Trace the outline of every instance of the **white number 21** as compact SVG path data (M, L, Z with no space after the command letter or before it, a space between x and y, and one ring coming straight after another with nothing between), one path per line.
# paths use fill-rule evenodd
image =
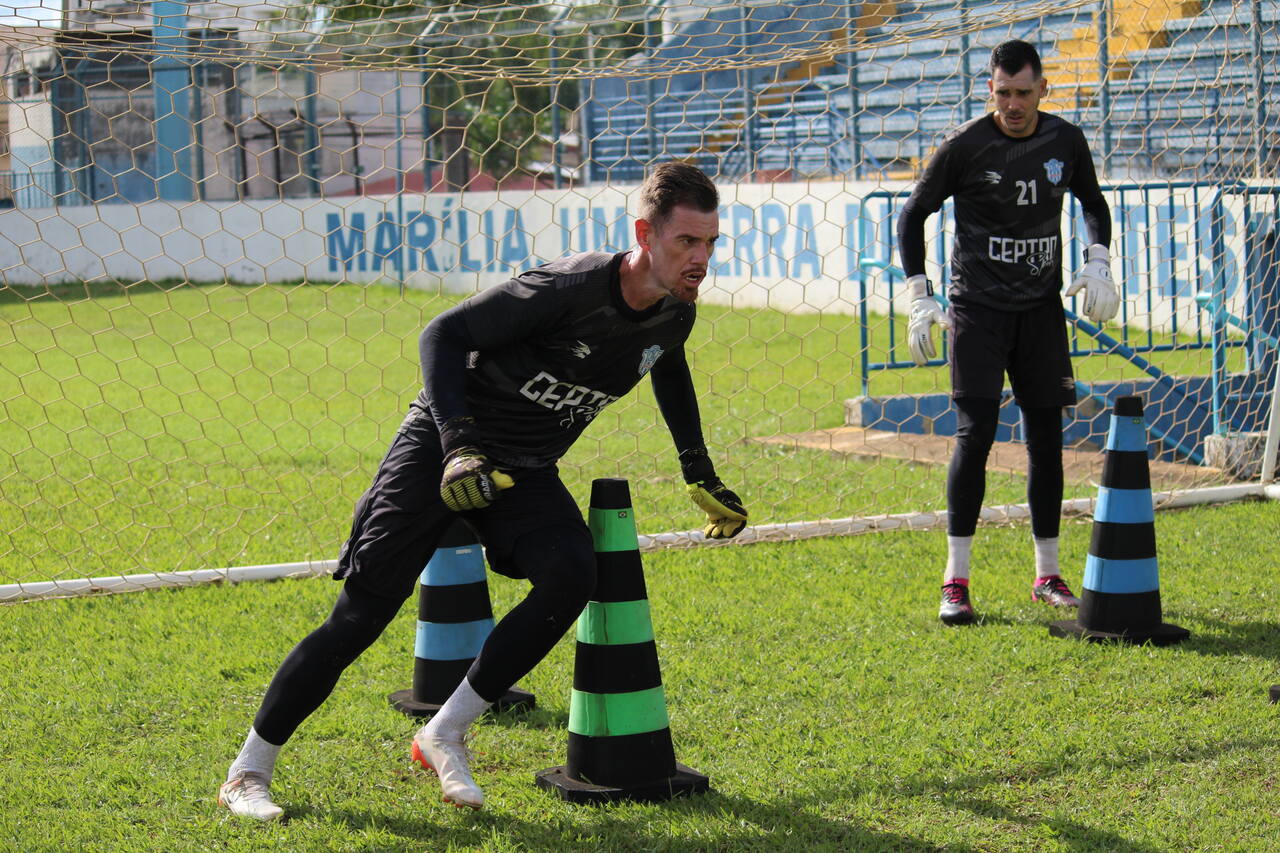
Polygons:
M1037 187L1035 179L1028 181L1015 181L1019 191L1017 205L1033 205L1037 203Z

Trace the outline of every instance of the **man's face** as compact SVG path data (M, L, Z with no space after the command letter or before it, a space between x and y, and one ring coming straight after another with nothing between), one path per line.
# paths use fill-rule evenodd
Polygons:
M1036 78L1029 64L1016 74L1011 75L1002 68L997 67L989 81L989 87L995 102L996 121L1004 132L1013 137L1030 136L1036 128L1038 104L1047 91L1047 85L1044 77Z
M676 206L665 220L654 223L643 220L637 221L637 236L641 245L648 250L650 258L650 273L653 279L675 298L683 302L692 303L696 301L699 286L707 274L710 257L719 233L719 215L717 211L704 212L690 207Z

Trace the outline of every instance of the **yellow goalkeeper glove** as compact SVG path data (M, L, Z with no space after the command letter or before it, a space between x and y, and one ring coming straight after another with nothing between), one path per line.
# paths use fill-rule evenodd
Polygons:
M706 481L688 484L687 491L694 503L707 513L707 523L703 530L705 537L712 539L725 539L734 537L745 528L748 514L739 497L718 479L714 477Z
M514 485L514 480L508 475L496 469L478 449L473 447L465 447L457 450L447 458L441 482L441 496L448 509L457 512L486 508L497 499L499 491L510 488Z
M707 514L707 522L703 530L705 536L710 539L727 539L737 535L745 528L748 513L738 495L726 487L716 475L712 464L704 447L695 447L681 452L679 456L683 475L687 484L687 491L692 501Z
M495 468L475 442L477 432L472 418L454 418L447 423L441 434L442 445L446 452L440 490L442 500L449 509L455 512L482 509L493 503L499 496L499 492L514 486L514 479Z

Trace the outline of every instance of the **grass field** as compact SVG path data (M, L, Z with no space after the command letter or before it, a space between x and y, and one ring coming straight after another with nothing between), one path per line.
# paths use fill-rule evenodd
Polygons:
M985 529L979 536L973 587L983 624L950 630L936 621L936 594L944 547L941 533L905 533L647 555L646 575L678 759L712 778L712 794L660 805L572 806L532 786L533 772L564 762L573 645L566 640L521 684L536 693L539 707L527 715L488 719L477 728L477 775L490 800L483 812L461 812L440 803L435 778L412 768L407 755L413 724L390 708L385 696L411 682L413 607L406 607L384 637L348 671L337 691L283 751L274 791L291 820L269 827L240 823L214 805L215 792L280 658L327 613L338 586L321 578L30 603L0 607L0 734L5 808L0 811L0 849L18 851L819 850L842 851L1263 851L1280 849L1278 714L1265 690L1280 678L1280 632L1276 631L1280 503L1239 504L1160 513L1156 521L1166 619L1192 630L1188 643L1165 649L1101 646L1051 638L1044 627L1054 614L1028 600L1031 552L1026 528ZM1064 531L1064 563L1078 582L1090 528L1074 523ZM522 584L494 576L490 589L499 615L524 593Z
M537 711L485 721L475 744L490 805L476 814L440 805L435 779L412 768L406 753L412 727L385 699L411 682L414 609L408 606L282 754L275 792L292 819L281 826L243 825L213 805L215 790L279 661L328 611L338 586L321 578L0 606L0 753L4 771L0 850L814 850L1089 851L1280 850L1278 711L1265 700L1280 657L1276 502L1162 512L1157 520L1166 617L1194 632L1188 644L1168 649L1093 646L1048 637L1049 611L1028 601L1032 551L1025 526L981 531L973 587L982 625L946 630L935 617L945 543L939 533L908 533L647 555L647 578L678 759L711 777L713 794L661 805L569 806L532 786L534 771L564 762L573 643L565 640L522 684L539 696ZM41 296L0 289L0 522L5 529L0 583L331 557L418 381L416 333L455 297L347 286L166 286L63 288ZM761 445L750 438L839 425L842 399L856 395L857 330L851 317L706 308L690 347L708 436L724 477L744 494L757 523L941 508L941 469ZM565 462L565 478L584 502L592 477L627 476L643 533L693 527L698 517L682 497L669 440L646 386L602 415ZM939 369L877 374L872 393L939 391L946 383ZM1062 560L1078 586L1090 534L1085 524L1069 524ZM1209 354L1201 350L1160 356L1170 373L1204 373ZM1082 379L1137 375L1113 358L1078 361ZM991 476L988 503L1022 500L1021 477ZM524 585L495 576L490 587L499 615L523 595ZM871 347L883 354L888 328L879 323ZM1070 483L1068 495L1093 495L1094 484Z
M129 287L101 284L36 291L0 288L0 411L10 427L0 431L0 522L9 537L0 554L0 583L332 558L348 526L351 506L367 485L419 382L416 336L427 321L458 297L380 287L301 285L242 286L139 283ZM751 438L841 425L842 401L861 392L857 376L858 330L853 317L705 307L689 347L709 445L724 479L746 498L756 524L943 508L938 467L760 444ZM565 479L584 504L593 477L627 476L654 532L691 529L698 521L684 497L668 434L644 381L636 392L603 413L563 462ZM872 377L872 393L936 392L947 387L942 368L882 372ZM1112 357L1078 360L1077 371L1084 379L1140 377L1139 371ZM1205 373L1210 353L1199 350L1161 354L1160 365L1173 374ZM991 474L986 499L995 504L1023 501L1022 477ZM871 358L884 360L890 332L882 317L873 323ZM1068 497L1093 495L1093 483L1068 483Z

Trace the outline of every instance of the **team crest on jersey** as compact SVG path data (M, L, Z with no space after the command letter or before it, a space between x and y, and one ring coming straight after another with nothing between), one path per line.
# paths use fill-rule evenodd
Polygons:
M656 363L663 353L662 347L656 345L652 345L643 350L639 367L639 376L645 376Z
M1062 180L1064 167L1064 163L1055 158L1045 161L1044 166L1047 176L1051 183L1057 184Z

